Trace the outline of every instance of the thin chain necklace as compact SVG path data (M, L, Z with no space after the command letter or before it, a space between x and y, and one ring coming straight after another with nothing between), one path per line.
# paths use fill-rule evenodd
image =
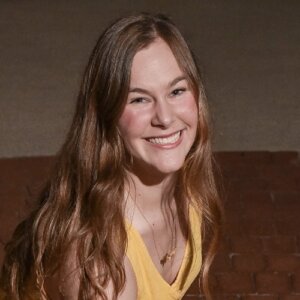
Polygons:
M152 237L157 256L158 256L161 265L163 268L165 264L173 258L176 252L177 232L175 221L173 216L173 224L174 230L175 231L171 230L172 235L171 236L171 250L168 250L162 257L159 253L157 246L154 232L153 227L146 217L145 216L140 207L135 203L136 206L142 216L151 229Z

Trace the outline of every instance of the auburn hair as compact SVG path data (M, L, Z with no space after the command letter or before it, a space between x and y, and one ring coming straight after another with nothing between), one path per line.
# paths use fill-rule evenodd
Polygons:
M37 207L26 220L18 225L11 241L7 244L5 261L2 270L2 284L11 298L18 300L26 296L28 282L33 279L40 294L47 298L43 286L46 277L60 272L62 280L77 271L79 283L79 298L84 300L96 298L107 299L105 291L109 281L113 283L114 300L121 291L126 281L123 261L126 253L127 237L124 221L124 188L128 159L123 142L119 135L117 125L128 95L132 61L135 54L158 38L163 39L170 47L182 71L186 76L197 101L199 116L196 139L186 158L184 165L179 172L175 185L176 201L184 213L181 222L189 226L187 210L190 201L198 206L202 221L202 240L206 247L200 279L205 295L210 298L208 283L208 271L216 251L216 247L220 233L222 213L214 177L209 121L205 95L196 62L186 42L177 28L169 18L163 15L142 13L119 19L107 28L100 37L91 55L83 77L77 101L76 112L65 142L57 157L55 168L40 198ZM69 254L73 252L77 270L62 270Z

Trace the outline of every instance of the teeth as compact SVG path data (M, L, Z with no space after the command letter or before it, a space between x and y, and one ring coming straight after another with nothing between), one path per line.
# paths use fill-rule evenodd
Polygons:
M180 131L179 131L173 135L169 137L163 138L151 138L147 140L150 142L156 144L164 145L168 144L172 144L178 141L178 140L180 136Z

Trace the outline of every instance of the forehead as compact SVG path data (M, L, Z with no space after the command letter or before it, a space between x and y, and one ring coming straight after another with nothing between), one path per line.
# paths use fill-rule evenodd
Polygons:
M137 52L134 57L132 62L130 84L131 86L136 85L150 85L159 81L163 84L173 80L177 77L184 75L172 51L168 45L164 40L158 38L146 47Z

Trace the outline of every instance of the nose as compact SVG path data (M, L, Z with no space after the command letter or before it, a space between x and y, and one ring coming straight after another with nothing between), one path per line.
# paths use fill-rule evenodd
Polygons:
M174 114L173 109L170 103L168 103L167 99L163 98L157 100L155 104L153 117L152 120L152 125L164 128L168 128L173 123L174 119Z

